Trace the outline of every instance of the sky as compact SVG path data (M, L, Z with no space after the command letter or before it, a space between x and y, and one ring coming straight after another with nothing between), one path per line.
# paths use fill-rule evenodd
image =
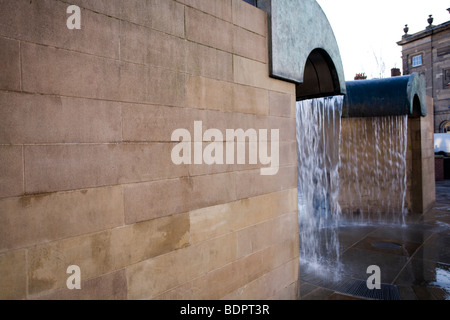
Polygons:
M357 73L365 73L369 79L390 77L390 70L397 67L402 71L401 47L396 44L401 40L404 33L403 29L407 23L409 30L408 35L424 30L428 24L427 19L431 13L434 19L433 25L438 25L450 20L450 13L445 9L450 8L450 0L336 0L316 0L327 16L336 37L342 58L346 81L352 80Z

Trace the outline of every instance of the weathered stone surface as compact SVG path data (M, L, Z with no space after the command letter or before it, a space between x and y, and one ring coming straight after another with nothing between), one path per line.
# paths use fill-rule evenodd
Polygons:
M186 16L186 39L225 51L232 52L233 44L233 25L230 23L186 6L185 12Z
M232 81L233 77L233 63L232 54L227 52L197 43L188 41L186 44L186 68L188 73L192 75L201 76L219 80Z
M148 220L183 212L187 212L194 209L211 206L235 200L235 183L233 175L231 174L221 174L182 178L170 180L166 180L140 184L128 185L124 187L125 209L125 220L127 224Z
M30 194L47 192L62 191L145 181L173 178L187 175L187 168L183 166L176 166L171 159L171 150L175 144L163 143L152 143L148 144L111 144L57 145L25 146L25 170L26 192Z
M0 37L0 70L3 70L0 74L0 89L7 90L20 90L21 84L20 56L20 42Z
M280 167L278 173L272 176L263 176L260 174L260 170L252 170L235 173L236 177L236 195L238 199L243 199L272 192L280 191L286 189L295 188L297 185L297 166L291 166L289 167Z
M155 299L167 299L180 300L184 299L207 300L214 300L221 299L232 292L257 279L271 270L280 266L296 257L298 249L298 244L294 244L294 241L288 241L272 247L268 248L226 265L192 281L168 291L156 297Z
M227 234L227 235L210 240L142 262L127 268L127 282L129 286L128 299L149 299L175 287L184 284L191 280L230 263L236 259L236 234Z
M266 37L268 33L267 18L267 13L241 0L232 0L233 12L233 23L243 28L258 34Z
M121 18L142 26L150 27L179 37L184 37L184 6L181 4L172 0L128 0L125 2L121 1Z
M19 250L17 251L12 251L4 254L0 254L0 272L1 276L0 287L0 299L5 300L17 300L26 299L27 291L26 260L26 250Z
M124 269L116 272L110 273L90 280L82 281L81 286L81 290L70 290L66 288L57 290L51 293L43 295L44 296L31 297L32 300L87 300L123 300L127 299L127 282Z
M104 230L123 225L123 205L122 188L118 187L85 190L78 192L33 196L27 196L20 198L13 198L0 200L0 223L7 232L1 232L0 237L0 252L39 244L65 238Z
M246 58L241 56L233 55L234 81L241 84L257 87L290 94L295 94L295 85L287 82L274 79L268 77L269 68L268 64Z
M180 71L184 71L186 67L186 43L183 39L152 29L131 23L122 22L120 31L121 51L121 60L171 69Z
M224 204L190 211L191 237L191 243L196 243L228 233L237 231L269 220L286 213L297 211L297 203L295 196L297 189L291 189L282 191Z
M154 220L120 228L58 241L31 248L28 252L28 291L31 295L38 294L45 294L46 292L66 287L67 276L66 271L68 266L75 265L80 267L82 280L89 280L150 258L185 247L189 242L189 216L184 214Z
M66 25L68 19L70 15L66 13L68 4L61 1L49 0L34 1L20 0L13 1L3 0L0 3L1 10L0 11L0 35L29 42L97 55L114 59L119 57L119 20L88 10L81 10L81 30L69 30ZM68 70L64 68L60 70Z
M288 94L270 91L269 94L269 98L270 114L271 116L288 117L288 118L295 114L295 101L294 97Z
M227 21L231 22L232 12L232 4L231 0L218 0L214 1L208 0L180 0L178 1L187 5L194 8L214 16Z
M22 146L0 146L0 198L22 195L24 191L23 186L23 155Z
M119 103L96 100L71 98L7 92L0 92L0 143L9 144L70 143L118 142L122 140L121 115L121 107Z
M250 283L238 289L224 297L223 300L247 300L251 299L258 300L262 300L268 297L278 297L277 300L291 300L296 299L296 295L292 291L284 292L284 290L294 284L298 275L298 263L294 260L292 260L273 270Z
M255 60L265 63L267 63L268 59L268 48L267 39L264 37L236 26L233 29L233 52L238 55L239 55Z

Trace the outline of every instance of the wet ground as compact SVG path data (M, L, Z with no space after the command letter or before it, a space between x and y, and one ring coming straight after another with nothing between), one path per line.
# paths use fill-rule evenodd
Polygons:
M433 209L423 215L407 215L406 225L381 224L365 225L344 224L340 226L338 233L340 246L340 271L336 268L328 271L313 269L305 265L300 264L300 278L299 295L301 300L350 300L354 299L397 300L450 300L450 179L436 183L436 203ZM381 282L381 289L368 290L366 281L375 273L367 273L367 268L374 265L379 267Z

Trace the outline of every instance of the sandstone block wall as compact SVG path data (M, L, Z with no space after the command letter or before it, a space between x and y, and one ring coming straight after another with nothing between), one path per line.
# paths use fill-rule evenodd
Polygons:
M240 0L70 0L0 0L0 299L291 299L296 297L298 273L298 239L295 101L295 85L268 78L267 17L264 12ZM261 164L175 165L171 160L172 132L181 127L193 132L194 121L203 121L203 129L280 129L280 167L277 176L260 176ZM82 290L67 290L67 270L71 264L81 268ZM69 30L66 26L68 5L81 7L81 30Z

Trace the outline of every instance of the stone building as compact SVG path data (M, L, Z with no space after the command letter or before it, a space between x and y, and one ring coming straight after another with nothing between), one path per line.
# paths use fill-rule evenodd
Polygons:
M406 75L416 72L424 74L426 78L427 86L427 95L433 97L434 101L434 130L436 133L450 131L450 20L444 23L436 26L432 24L434 19L430 16L428 20L429 25L423 30L414 34L408 34L409 28L405 26L405 33L402 38L397 44L402 46L403 72Z

